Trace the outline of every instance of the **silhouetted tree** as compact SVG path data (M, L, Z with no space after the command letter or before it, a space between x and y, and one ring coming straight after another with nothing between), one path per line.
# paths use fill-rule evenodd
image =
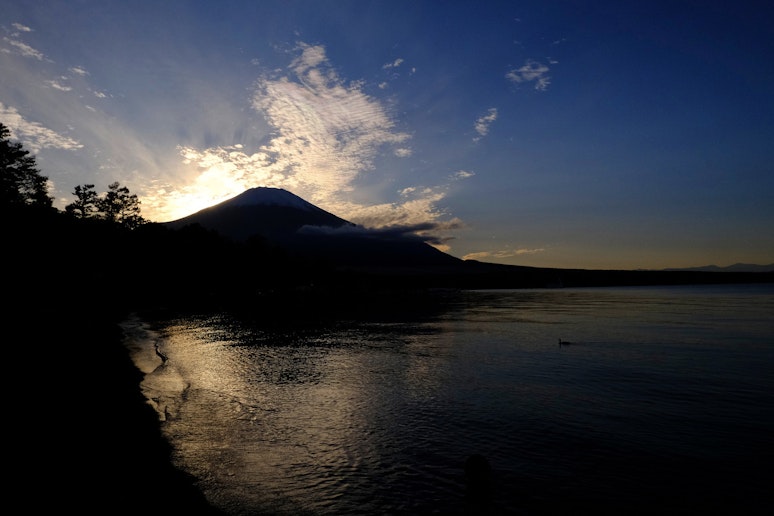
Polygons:
M96 204L101 217L110 222L115 223L128 229L134 229L147 222L140 214L140 202L136 194L131 194L127 187L121 186L119 182L109 184L107 193L98 199Z
M99 195L94 189L94 184L77 185L72 193L77 197L75 201L65 207L65 211L73 217L81 219L98 217L99 208Z
M51 208L54 200L49 196L47 185L48 178L42 175L37 168L35 157L29 155L29 151L23 149L22 143L10 141L10 129L0 122L0 204L3 208L28 207Z

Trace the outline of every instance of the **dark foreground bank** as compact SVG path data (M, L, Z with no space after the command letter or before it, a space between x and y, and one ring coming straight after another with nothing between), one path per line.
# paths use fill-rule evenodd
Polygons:
M6 341L6 383L11 369L15 378L6 389L5 422L7 441L6 456L11 455L12 468L5 471L12 480L5 502L17 512L36 512L51 513L67 510L80 514L218 514L206 501L189 476L172 466L169 446L161 435L157 417L140 392L141 373L133 364L123 344L118 314L103 310L67 307L43 308L33 305L15 307L9 321L8 334L16 336Z

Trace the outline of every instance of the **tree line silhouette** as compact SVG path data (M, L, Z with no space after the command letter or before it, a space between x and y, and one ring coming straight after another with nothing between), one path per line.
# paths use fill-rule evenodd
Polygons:
M53 199L48 192L48 178L41 173L37 166L35 157L18 142L10 142L10 129L0 122L0 166L2 170L0 177L0 203L4 211L21 215L54 215ZM96 192L94 184L77 185L72 193L77 199L65 207L65 212L68 216L78 219L100 220L129 229L134 229L147 222L140 214L140 202L136 194L131 194L128 188L117 182L109 184L107 192L100 194Z
M110 183L106 192L98 193L94 184L77 185L73 191L74 200L62 210L54 208L47 179L38 168L35 157L18 142L11 141L9 128L0 122L0 238L6 260L5 290L13 303L34 308L42 305L63 307L71 303L121 307L137 305L176 305L191 302L220 302L236 296L243 300L276 289L295 289L320 279L330 271L327 264L315 263L290 255L257 236L246 242L234 242L196 225L177 230L168 229L164 224L149 221L142 217L139 198L118 182Z

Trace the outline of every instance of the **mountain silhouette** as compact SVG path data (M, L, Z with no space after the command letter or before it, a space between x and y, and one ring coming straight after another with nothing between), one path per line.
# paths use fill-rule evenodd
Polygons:
M251 239L280 250L288 257L300 259L299 273L322 264L345 274L340 279L345 282L357 275L370 281L378 277L387 285L436 286L460 288L544 288L613 286L628 285L658 285L774 282L774 271L760 272L689 270L598 270L546 268L499 264L460 259L440 251L406 228L394 227L375 229L362 227L326 211L283 189L259 187L250 189L235 197L185 217L161 224L172 230L179 230L189 226L197 226L217 233L223 238L238 243L250 243Z
M166 223L168 228L179 229L192 224L198 224L207 229L216 231L223 236L235 241L245 241L251 237L259 236L271 240L286 241L305 226L337 228L355 225L313 205L286 190L275 188L261 187L250 189L230 199L180 219Z
M328 261L340 265L358 268L405 268L452 267L461 265L463 261L434 248L415 235L400 231L395 228L379 230L364 228L328 212L283 189L264 187L251 188L235 197L177 220L164 223L169 229L181 229L190 225L198 225L237 242L244 242L252 238L259 238L273 245L279 246L298 256Z

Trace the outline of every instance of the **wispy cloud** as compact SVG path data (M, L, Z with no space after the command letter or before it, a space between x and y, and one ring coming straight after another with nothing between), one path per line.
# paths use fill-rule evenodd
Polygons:
M312 203L327 200L339 193L351 190L351 183L357 175L372 169L373 161L382 147L404 143L410 136L394 130L394 122L382 104L362 91L359 83L346 84L328 64L323 47L301 45L301 56L290 65L295 74L295 78L283 77L262 80L253 99L254 108L263 113L277 133L264 150L277 158L275 166L281 167L284 173L295 178Z
M474 141L478 141L484 136L488 134L490 125L497 119L498 115L498 110L495 108L490 108L487 112L487 114L480 117L475 121L474 127L479 136L474 137Z
M16 53L20 55L41 61L45 60L45 56L43 53L24 43L15 39L11 39L4 36L3 41L11 47L10 49L4 49L8 52Z
M389 80L382 81L378 84L378 88L384 90L390 87L390 81L395 80L399 78L401 74L396 70L404 64L405 60L402 58L396 58L395 60L387 63L382 66L382 69L389 73ZM411 68L407 70L408 75L413 75L416 71L415 67L411 67Z
M399 192L399 197L395 202L370 205L363 205L343 201L338 204L339 209L348 215L347 219L365 226L375 228L392 226L396 225L407 226L437 221L442 218L443 212L437 208L437 203L446 196L446 187L439 186L437 187L408 187Z
M365 237L377 237L382 240L387 239L398 240L411 239L428 243L437 247L445 245L446 239L436 236L434 232L440 230L456 229L462 225L456 222L443 224L427 222L410 225L394 225L377 228L369 228L361 226L341 226L336 228L313 226L305 226L299 229L299 233L306 234L324 234L333 236L342 235L353 235Z
M524 255L529 255L541 253L546 250L543 248L536 248L532 249L525 249L489 251L476 252L467 254L463 256L463 259L468 260L481 260L504 259L516 257Z
M383 69L386 69L395 68L401 65L404 61L404 59L400 58L399 58L394 61L383 65Z
M9 107L0 102L0 119L10 129L12 138L23 142L25 148L33 153L37 153L44 148L53 148L69 150L81 149L84 146L70 137L64 136L37 123L28 121L23 118L15 108Z
M533 60L527 60L525 64L520 68L511 70L506 74L506 78L513 82L518 84L523 83L534 82L534 89L541 91L545 91L550 84L550 77L547 75L550 68L546 65Z
M466 179L474 176L476 174L473 172L462 170L460 170L452 174L452 179L457 180Z
M45 81L46 84L53 88L58 90L67 92L72 90L72 87L63 83L69 78L65 77L60 77L60 78L52 80Z

